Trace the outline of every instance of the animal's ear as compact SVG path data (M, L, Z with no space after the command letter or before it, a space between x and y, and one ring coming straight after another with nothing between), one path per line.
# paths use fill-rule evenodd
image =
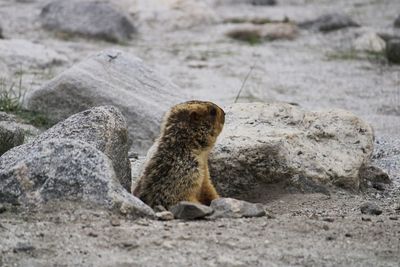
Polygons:
M190 121L198 121L199 117L199 114L195 111L190 111L189 118L190 116Z

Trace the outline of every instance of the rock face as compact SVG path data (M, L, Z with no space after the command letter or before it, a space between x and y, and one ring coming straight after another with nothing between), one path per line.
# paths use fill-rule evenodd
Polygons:
M57 122L66 118L71 115L94 106L107 105L113 105L120 109L127 120L130 136L133 143L133 148L135 152L144 154L151 145L154 139L158 134L162 116L171 106L185 100L179 88L144 64L140 59L121 51L115 50L105 50L72 67L53 79L46 85L27 96L27 109L42 112L48 115L50 120Z
M290 180L297 175L308 179L320 184L335 185L357 190L360 183L359 172L361 167L370 159L373 149L373 132L370 126L354 115L348 112L340 110L335 110L319 112L308 112L292 105L279 103L270 104L253 103L249 104L235 104L225 109L226 115L226 120L224 128L210 157L210 172L218 191L223 195L232 196L261 187L266 183L276 183Z
M375 33L371 32L370 33L366 33L362 35L355 40L353 45L355 50L361 51L365 51L379 53L385 51L386 47L386 42L380 37Z
M400 39L391 39L393 40L389 40L387 43L386 55L389 61L396 64L400 64Z
M122 42L130 39L136 30L128 15L119 10L115 7L107 2L70 0L70 1L55 0L46 5L41 11L40 18L42 24L44 28L54 31L59 34L76 35L86 37L102 39L113 42Z
M60 54L53 50L42 45L33 43L26 40L12 39L10 40L0 40L0 57L5 64L10 68L18 69L41 68L45 68L49 67L53 65L60 65L69 61L65 56Z
M175 218L178 219L190 220L203 218L208 215L209 215L214 211L210 207L203 205L185 201L182 201L175 205L170 208L170 212L172 212Z
M259 217L267 215L264 209L262 205L258 203L252 203L244 201L231 198L220 198L212 201L210 206L214 211L211 217L214 218L231 218L254 217Z
M102 106L81 112L70 117L54 126L36 138L32 143L38 144L46 140L57 138L66 138L86 142L102 152L110 158L116 174L116 176L126 190L130 191L131 183L131 172L130 163L128 159L128 151L130 146L126 121L120 111L114 107L110 106Z
M308 28L313 30L317 30L323 32L328 32L348 27L357 27L360 25L359 24L355 22L348 16L344 14L336 13L331 13L333 14L328 14L321 16L314 20L308 21L300 24L300 26L304 28Z

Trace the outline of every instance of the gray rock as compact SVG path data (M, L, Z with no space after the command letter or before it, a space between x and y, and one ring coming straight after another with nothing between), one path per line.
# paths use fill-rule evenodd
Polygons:
M351 113L341 110L331 110L320 112L309 112L292 105L281 103L241 103L224 108L226 113L226 120L224 128L210 156L210 172L218 192L225 196L233 196L261 188L269 183L286 182L297 175L304 177L318 184L329 185L336 185L355 190L359 188L360 180L359 175L360 167L369 162L373 149L373 131L369 125Z
M385 51L386 47L386 42L379 36L375 33L373 32L370 32L363 34L356 39L353 44L354 49L358 51L364 51L378 53Z
M352 27L359 27L359 24L355 22L348 16L344 14L336 13L331 13L333 14L329 14L323 15L314 20L309 21L305 22L299 24L300 27L307 28L314 30L317 30L323 32L328 32L341 29L343 28Z
M133 148L135 152L144 154L151 145L158 134L161 121L164 113L173 105L183 101L181 90L169 81L145 65L140 59L119 50L105 50L85 60L60 74L43 87L26 96L28 109L48 114L50 121L57 122L66 118L71 115L95 106L106 105L113 105L120 109L127 120L131 140L133 141Z
M23 144L25 135L23 130L14 122L6 121L0 121L0 156L12 148Z
M4 38L3 34L3 30L1 24L0 25L0 39Z
M163 211L159 212L156 212L156 216L159 220L166 221L173 220L174 218L174 214L172 212L168 211Z
M3 121L14 122L18 119L17 118L15 115L4 112L1 112L0 110L0 121Z
M363 166L360 170L360 179L366 182L377 183L382 183L387 184L391 183L391 180L389 176L385 171L378 167L373 165L365 165L367 166Z
M77 35L86 37L102 39L113 42L121 42L129 40L136 31L134 26L128 15L118 9L110 3L97 1L89 1L71 0L67 1L59 0L55 0L46 5L42 10L40 16L41 23L45 29L51 30L60 34Z
M213 210L213 209L207 206L201 204L197 204L192 202L182 201L175 205L170 208L170 213L171 211L176 219L190 220L203 218L207 216L208 215L212 214Z
M16 247L14 249L13 247L13 252L16 253L24 252L25 253L29 253L36 249L34 246L29 243L19 243L21 242L17 243Z
M68 58L45 46L40 44L36 44L26 40L12 39L2 39L0 42L0 57L5 64L10 68L17 70L35 68L46 68L51 66L64 64L68 62Z
M251 4L256 5L268 6L272 6L277 4L277 1L275 0L251 0Z
M218 5L222 5L243 4L260 5L261 6L272 6L277 4L277 1L275 0L215 0L217 1L212 1L214 2Z
M394 27L399 28L400 28L400 14L396 19L394 23Z
M378 215L382 214L382 210L379 206L375 204L370 202L367 202L362 205L361 205L360 209L362 214L373 215Z
M225 33L227 36L231 38L252 43L261 41L286 40L291 40L295 38L298 34L298 30L297 26L291 23L268 23L261 25L248 24L240 25L235 25Z
M77 140L58 138L36 143L25 144L9 151L0 158L0 202L39 206L44 203L58 201L76 201L89 203L106 207L110 209L118 209L121 213L139 216L154 216L154 212L145 204L122 188L116 177L111 161L106 155L87 143Z
M327 195L330 195L329 189L327 187L316 182L303 176L297 175L295 175L289 179L288 182L286 189L289 191L295 192L308 193L319 193Z
M7 209L6 205L2 204L0 204L0 214L1 214L7 211Z
M56 138L64 138L78 140L88 143L107 155L111 160L118 179L126 190L130 192L131 182L131 169L128 157L128 152L130 145L126 121L123 115L117 108L110 106L100 106L76 114L57 124L37 137L32 143L38 144L46 140Z
M253 217L261 217L267 215L262 205L258 203L252 203L244 201L231 198L220 198L212 201L210 206L215 212L210 216L213 218L232 218Z
M158 205L156 206L152 209L156 212L162 212L167 211L167 209L161 205Z
M16 133L13 139L20 140L21 136L20 132L21 133L23 134L23 143L26 143L32 141L35 137L41 133L41 130L40 130L33 126L22 122L14 115L3 112L0 112L0 125L3 125L4 129L2 130L8 129L12 129L12 131L16 131L19 133ZM17 143L11 147L13 147L22 144L22 143L18 142ZM6 138L4 138L3 141L6 142ZM1 152L0 155L2 154Z
M400 64L400 39L391 39L393 40L389 40L386 45L386 55L388 59L391 63Z

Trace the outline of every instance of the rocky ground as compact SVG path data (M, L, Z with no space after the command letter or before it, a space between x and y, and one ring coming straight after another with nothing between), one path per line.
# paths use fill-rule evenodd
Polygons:
M341 1L315 0L281 0L274 6L237 5L232 3L214 6L210 1L198 4L187 1L111 1L130 14L138 31L132 40L119 40L115 43L94 39L65 35L58 35L43 28L38 18L43 7L48 2L37 0L21 1L1 0L0 5L0 24L4 40L0 38L0 68L5 83L9 84L22 78L22 88L29 92L41 87L58 74L100 50L111 47L132 53L169 78L190 97L211 100L222 106L232 105L242 86L239 102L290 102L308 110L339 108L350 110L371 124L375 130L375 150L372 161L387 172L392 180L392 184L375 186L356 193L334 188L329 196L317 193L309 194L289 193L274 185L268 185L259 193L244 196L246 200L263 203L270 216L260 218L203 220L190 222L177 220L165 222L143 219L133 220L100 209L65 203L54 203L35 211L0 204L0 266L286 266L399 266L400 258L400 115L400 66L388 62L384 52L357 51L354 47L355 40L364 33L373 32L383 37L400 35L400 30L393 27L395 19L399 16L400 2L393 0L372 1L362 0ZM361 26L324 33L314 30L299 29L297 35L290 39L259 42L259 40L237 41L226 36L226 32L248 25L252 21L284 21L286 17L296 25L331 12L345 13ZM382 212L378 215L362 214L360 206L367 202L375 203Z

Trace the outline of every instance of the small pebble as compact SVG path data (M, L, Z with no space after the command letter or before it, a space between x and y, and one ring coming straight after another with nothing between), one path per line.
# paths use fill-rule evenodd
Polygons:
M334 220L335 219L331 218L327 217L329 218L324 218L321 220L328 222L334 222Z
M7 210L7 209L4 205L0 204L0 214L6 212Z
M158 212L156 213L156 217L160 220L165 221L169 221L174 219L174 215L169 211L161 211L163 212Z
M98 234L93 232L89 232L88 235L90 237L98 237Z
M131 242L127 241L125 242L123 242L120 244L121 246L122 247L129 250L134 249L139 247L139 244L135 242Z
M360 218L363 220L361 221L366 221L370 222L371 220L371 218L365 217Z
M348 233L347 234L346 232L345 237L352 237L352 234Z
M204 218L204 217L213 213L213 209L207 206L200 204L184 201L182 201L175 205L170 208L170 212L173 214L174 218L188 220L199 219Z
M190 240L191 238L191 236L189 235L183 235L181 236L177 239L184 240Z
M382 183L373 183L373 188L377 189L375 190L384 191L385 189L385 185Z
M36 249L35 248L35 247L28 243L18 243L16 247L13 250L14 253L25 252L30 252Z
M119 219L115 217L112 217L110 221L110 224L115 227L116 226L120 226L121 224Z
M378 215L382 214L382 212L381 208L377 205L371 202L367 202L360 206L361 213L364 214L374 215Z
M327 241L331 241L335 240L335 237L331 236L327 236L326 239Z
M37 236L43 238L45 236L44 233L40 232L42 233L38 233Z
M389 219L392 220L398 220L398 217L396 216L390 216Z
M143 226L149 226L149 222L145 220L140 220L140 219L136 221L136 224Z

